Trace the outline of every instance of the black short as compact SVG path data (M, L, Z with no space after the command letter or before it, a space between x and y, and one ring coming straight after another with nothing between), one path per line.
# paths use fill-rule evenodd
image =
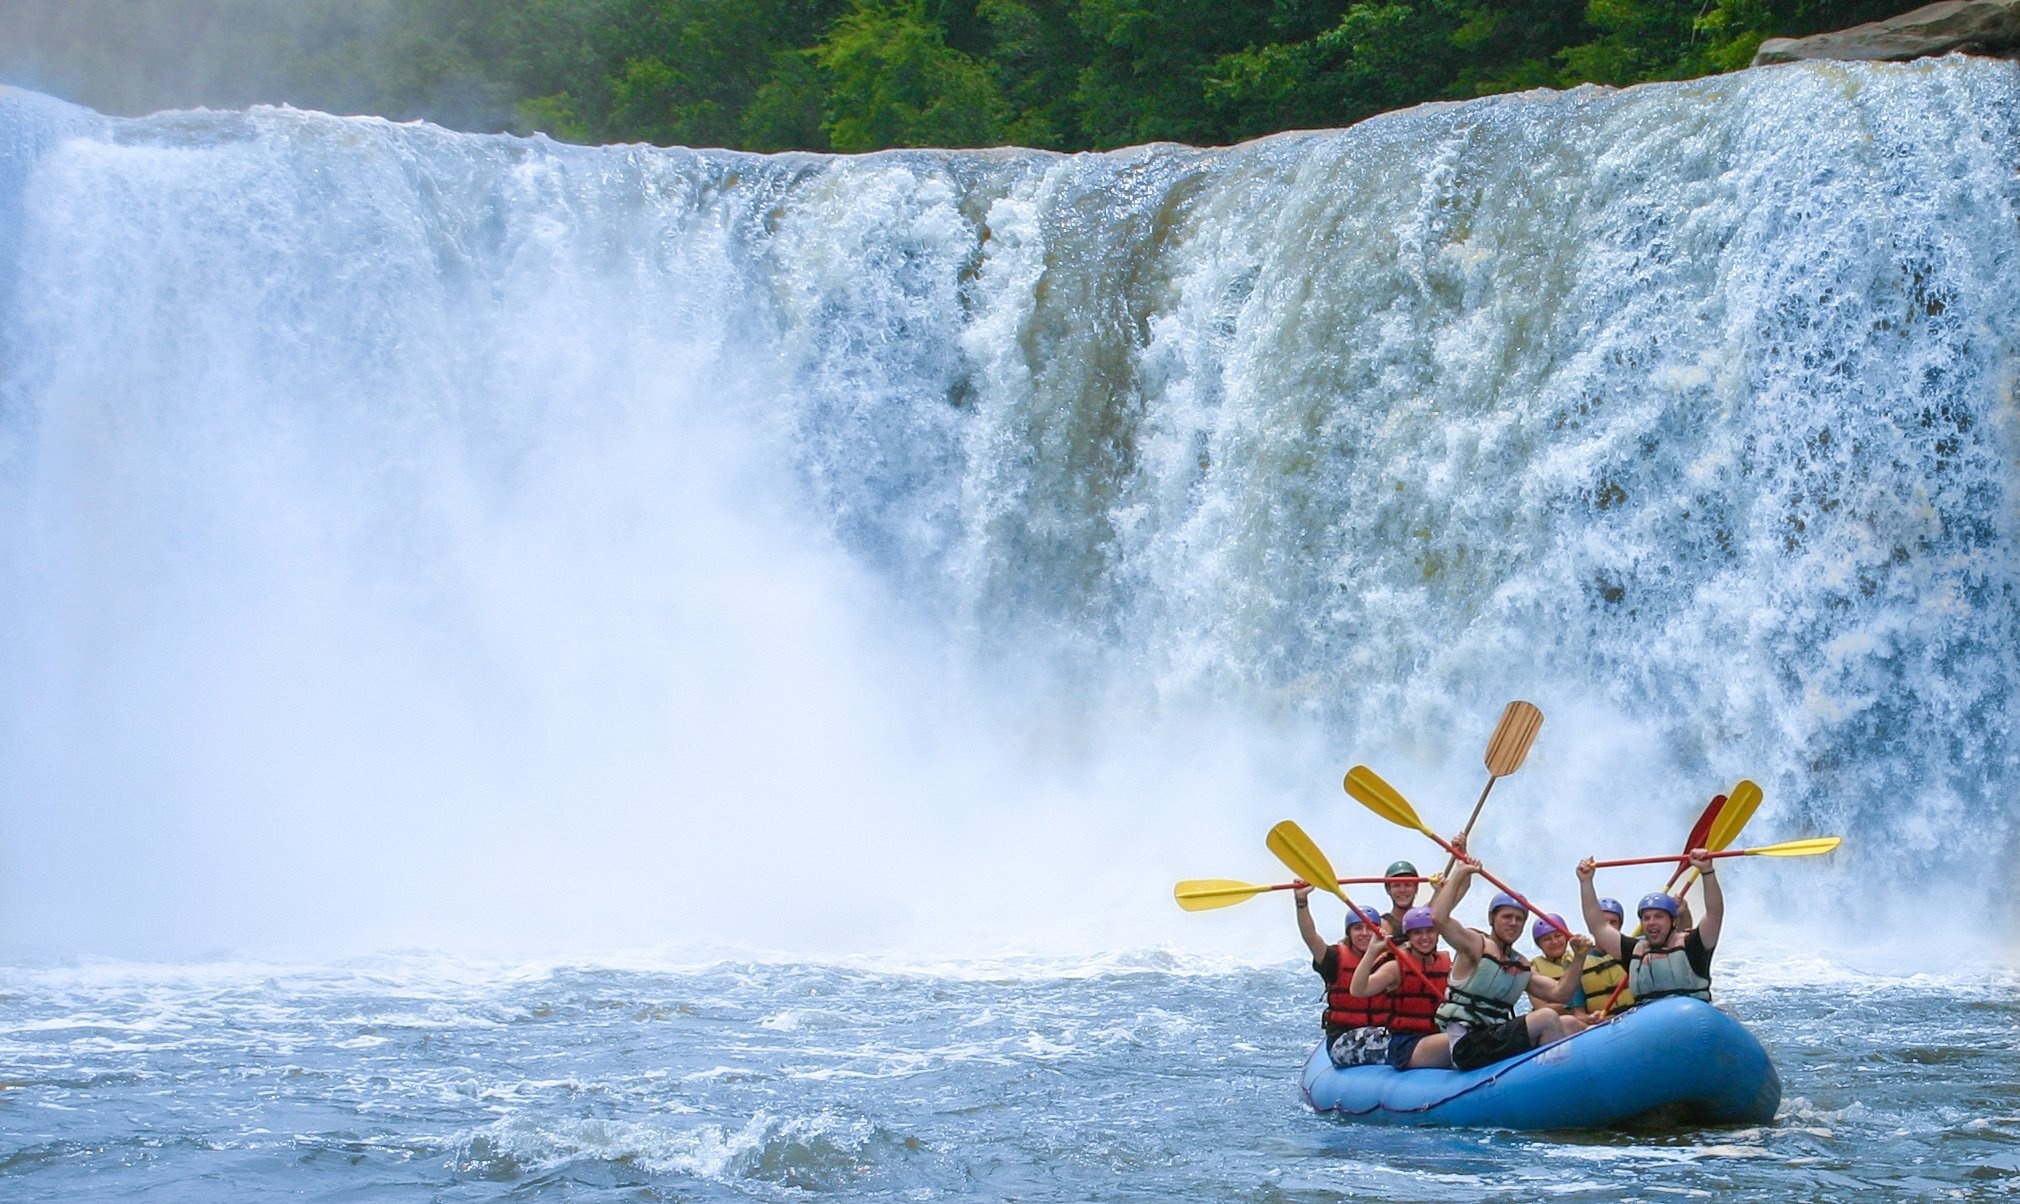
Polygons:
M1519 1016L1488 1028L1472 1028L1450 1048L1453 1065L1462 1071L1480 1068L1525 1053L1533 1047L1525 1017Z

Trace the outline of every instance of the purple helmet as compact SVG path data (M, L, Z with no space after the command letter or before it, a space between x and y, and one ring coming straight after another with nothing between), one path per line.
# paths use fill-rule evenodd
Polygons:
M1644 896L1637 905L1637 914L1651 909L1665 912L1674 920L1678 913L1679 907L1677 899L1666 893L1657 892Z
M1539 916L1532 928L1532 937L1539 941L1544 937L1552 932L1563 932L1568 931L1568 926L1561 915L1551 913L1546 916Z
M1379 928L1381 924L1381 914L1371 908L1363 907L1349 912L1348 925L1349 929L1356 924L1365 924L1372 927Z
M1619 901L1613 898L1601 897L1598 902L1601 913L1613 915L1617 920L1624 918L1624 911Z
M1489 905L1487 914L1490 920L1497 911L1504 908L1513 908L1522 911L1526 914L1528 909L1515 899L1513 895L1506 892L1496 893Z
M1430 908L1420 907L1406 911L1402 924L1403 932L1407 934L1415 931L1436 928Z

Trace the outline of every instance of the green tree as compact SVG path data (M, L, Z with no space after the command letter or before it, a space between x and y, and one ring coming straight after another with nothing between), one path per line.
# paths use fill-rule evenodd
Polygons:
M996 144L1009 118L1009 108L986 65L947 45L942 28L927 18L923 0L856 0L851 11L838 20L812 53L829 83L824 125L834 150L852 152L904 146L972 147Z

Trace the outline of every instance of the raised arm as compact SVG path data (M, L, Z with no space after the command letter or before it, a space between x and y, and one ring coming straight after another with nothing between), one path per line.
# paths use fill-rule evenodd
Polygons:
M1580 883L1581 907L1586 924L1592 934L1593 945L1614 958L1624 960L1621 948L1623 941L1621 930L1607 914L1600 910L1594 883L1595 869L1594 858L1588 857L1579 862L1576 870Z
M1705 912L1695 927L1706 950L1714 948L1718 941L1722 924L1723 904L1722 893L1709 852L1704 849L1692 850L1690 863L1698 872L1703 885Z
M1485 949L1481 935L1453 918L1453 912L1466 894L1479 863L1470 857L1461 857L1435 895L1430 908L1435 926L1448 945L1452 948L1455 956L1477 961Z
M1300 884L1294 890L1296 916L1299 930L1315 964L1323 957L1328 945L1318 933L1309 905L1309 897L1314 889L1311 885Z
M1357 966L1349 986L1350 992L1357 997L1365 998L1384 994L1395 989L1401 982L1401 966L1386 946L1377 946L1372 948Z

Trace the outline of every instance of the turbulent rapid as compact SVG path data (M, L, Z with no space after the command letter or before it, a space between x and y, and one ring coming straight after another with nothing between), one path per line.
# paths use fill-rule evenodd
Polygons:
M587 1174L595 1190L730 1195L1335 1196L1411 1166L1466 1199L1510 1166L1566 1159L1607 1199L1653 1172L1679 1192L1997 1190L2014 1178L2011 986L2019 620L2012 489L2020 303L2020 66L1958 57L1906 65L1808 64L1659 86L1500 96L1214 150L1161 145L1103 154L907 151L851 158L559 144L272 108L117 119L0 87L0 956L0 1047L21 1090L0 1097L0 1172L62 1197L94 1168L258 1166L278 1154L421 1193ZM1273 962L1299 951L1281 896L1205 917L1171 906L1174 878L1271 875L1261 833L1293 815L1351 871L1429 849L1343 799L1339 773L1368 762L1451 828L1480 788L1480 748L1505 700L1520 696L1550 716L1522 774L1498 787L1474 848L1546 905L1569 909L1576 856L1670 853L1707 797L1748 776L1767 790L1751 837L1845 836L1831 863L1745 863L1728 874L1727 998L1778 1053L1790 1096L1779 1127L1703 1149L1340 1135L1298 1111L1292 1075L1312 1036L1308 972L1198 970L1205 955ZM414 970L232 979L244 958L313 965L401 948L584 966L460 991ZM1138 958L1109 976L975 971L1010 954ZM968 967L854 977L854 954ZM1931 923L1989 935L1960 953L1924 941ZM189 966L94 973L95 955Z

